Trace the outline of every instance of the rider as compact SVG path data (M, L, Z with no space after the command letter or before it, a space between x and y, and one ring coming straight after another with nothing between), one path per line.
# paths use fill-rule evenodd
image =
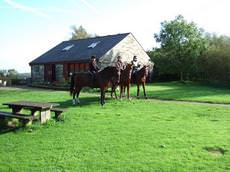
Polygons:
M131 63L133 66L132 74L134 74L139 70L140 66L140 65L137 60L137 58L138 57L134 56L132 61L131 62Z
M99 68L97 64L96 57L97 56L91 56L91 58L89 64L89 71L92 77L92 81L95 81L96 77L95 76L96 74L99 70Z
M124 65L122 61L121 60L121 56L119 56L118 55L117 60L115 63L116 68L119 70L123 70L124 69Z
M132 61L131 62L131 63L133 66L132 74L131 75L133 83L136 79L136 73L139 69L140 68L140 64L138 63L137 58L138 57L134 56Z

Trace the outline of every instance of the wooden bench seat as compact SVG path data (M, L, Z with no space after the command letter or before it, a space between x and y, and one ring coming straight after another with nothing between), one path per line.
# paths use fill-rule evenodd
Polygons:
M52 108L51 111L52 112L56 113L55 114L55 117L58 121L60 118L62 113L66 111L65 110L56 108Z
M24 125L25 125L31 121L35 119L35 116L20 114L14 114L10 112L6 112L0 111L0 121L3 122L6 120L4 119L8 117L11 118L16 118L20 120L23 124Z

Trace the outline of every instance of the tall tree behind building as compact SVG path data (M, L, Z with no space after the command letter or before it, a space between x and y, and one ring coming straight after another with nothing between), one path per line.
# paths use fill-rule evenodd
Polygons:
M164 55L163 57L167 63L174 69L174 72L179 74L181 80L184 80L184 77L188 77L195 68L196 63L196 59L204 52L207 46L203 35L203 31L197 27L195 23L192 22L190 23L185 20L183 16L179 15L173 20L169 21L165 21L161 23L161 29L159 34L155 34L155 38L158 43L160 43L160 51L158 51L158 55Z
M81 25L77 28L78 27L74 26L71 27L72 31L72 35L71 40L83 39L92 37L92 35L87 32L85 28Z

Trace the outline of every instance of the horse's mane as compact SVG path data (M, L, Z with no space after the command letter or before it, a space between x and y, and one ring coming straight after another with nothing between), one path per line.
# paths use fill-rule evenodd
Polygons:
M109 71L113 69L116 69L116 67L112 66L108 66L106 67L100 71L105 71L103 72Z
M147 67L145 64L141 69L136 72L140 75L144 74L142 75L147 75L146 73L146 69Z
M108 74L110 72L117 70L116 67L112 66L108 66L106 67L99 72L101 74Z
M112 74L113 75L117 70L116 67L112 66L108 66L106 67L100 71L99 70L98 74L105 79L106 78L110 78Z

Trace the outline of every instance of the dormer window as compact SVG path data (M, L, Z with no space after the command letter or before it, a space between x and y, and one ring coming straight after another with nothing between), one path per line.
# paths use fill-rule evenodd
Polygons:
M73 43L72 45L69 45L62 49L62 51L67 51L71 49L73 47L74 47Z
M90 48L94 48L101 42L99 41L92 43L87 47Z

